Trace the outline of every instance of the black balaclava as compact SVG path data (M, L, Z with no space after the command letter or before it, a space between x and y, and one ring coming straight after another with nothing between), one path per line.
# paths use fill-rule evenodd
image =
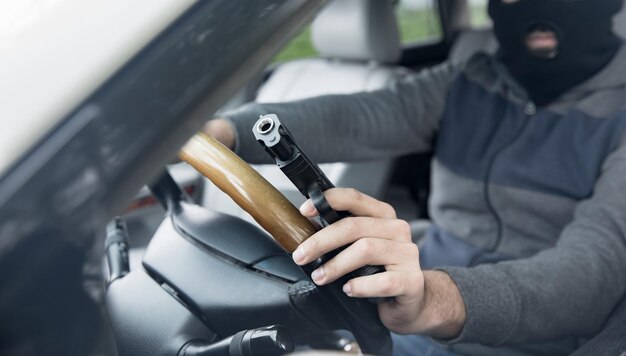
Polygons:
M519 0L508 5L501 0L489 0L489 12L494 24L494 32L500 44L500 58L507 67L512 75L528 92L530 99L541 107L553 101L566 91L590 78L610 62L619 49L621 41L614 33L612 27L612 17L622 8L623 0ZM558 42L558 48L556 52L542 56L531 53L526 44L526 36L535 29L547 29L555 32Z

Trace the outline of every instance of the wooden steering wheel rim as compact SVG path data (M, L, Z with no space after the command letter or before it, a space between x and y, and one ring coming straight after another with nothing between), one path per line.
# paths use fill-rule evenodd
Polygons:
M252 216L284 249L290 253L296 249L298 245L315 233L316 229L310 221L300 214L299 210L281 193L246 162L215 139L203 133L198 133L188 141L179 153L179 157L188 163L216 185L220 189L232 198L238 205Z

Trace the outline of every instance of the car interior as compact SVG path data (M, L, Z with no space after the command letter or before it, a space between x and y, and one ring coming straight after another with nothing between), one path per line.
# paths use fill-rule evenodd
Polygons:
M395 2L372 0L334 0L318 13L310 26L310 37L318 56L299 59L271 65L261 78L253 81L227 104L225 110L236 107L250 101L263 102L282 102L302 99L314 96L372 91L383 87L409 73L437 62L427 56L427 62L418 62L408 66L402 62L403 51L396 12L399 4ZM401 215L411 220L416 240L428 227L426 206L430 154L421 154L392 161L321 164L321 168L335 185L355 188L367 194L391 202ZM192 194L200 205L210 210L237 217L259 226L254 219L208 179L203 178L184 162L171 167L172 175L179 185ZM151 247L146 255L147 242L154 247L159 237L170 235L163 232L163 224L154 235L155 224L163 214L160 209L152 207L149 214L133 211L124 218L129 223L130 255L130 269L142 267L150 271L152 277L161 273L150 261L155 248ZM275 164L252 166L297 207L305 199ZM453 42L454 61L463 61L462 56L470 56L471 50L478 51L480 47L470 45L489 30L482 29L474 31L469 30L462 33L467 40ZM123 300L129 297L117 297L115 293L141 295L145 294L144 287L131 293L128 286L123 289L118 282L108 287L108 300ZM235 313L254 314L256 309L267 311L269 306L245 300L238 306L230 305ZM108 303L109 317L115 320L117 315L129 314L126 303ZM296 322L283 320L282 324L287 326L296 334L307 334L306 323L301 320ZM323 348L349 344L341 334L325 345L308 340L308 344ZM377 354L384 354L389 340L384 340L375 345L361 345L365 350ZM298 271L275 269L263 271L289 277L291 282L299 281ZM381 337L367 331L359 331L367 337L356 337L354 327L347 326L361 344L367 340L375 340ZM198 305L206 317L217 320L217 315ZM460 2L455 10L461 14L470 7ZM145 200L150 191L144 187L138 198ZM237 324L224 333L233 335L241 325ZM218 299L203 302L207 305L225 304ZM270 261L259 255L254 258L269 266ZM136 319L145 321L149 317L144 313ZM166 246L168 250L185 250L180 247ZM202 299L200 291L192 300ZM209 284L225 284L219 279ZM182 276L193 272L177 271ZM188 228L192 230L203 231L200 227ZM123 330L132 329L127 322ZM335 321L324 321L331 324L342 324ZM228 325L227 320L222 320L219 324ZM208 214L204 221L213 221ZM264 319L261 312L255 319ZM133 285L145 284L133 280ZM433 2L430 6L435 10L437 5ZM309 301L305 304L310 308L313 303ZM119 348L129 347L118 343ZM132 300L128 304L137 307ZM412 167L409 173L405 167ZM120 283L130 283L129 279ZM189 322L183 317L181 322ZM204 339L212 339L203 334ZM177 277L164 277L169 280Z
M115 355L218 355L244 351L232 347L247 347L249 355L282 354L295 350L326 349L352 352L356 346L370 354L389 354L391 343L388 332L377 319L373 304L339 296L332 288L320 289L314 287L304 272L292 263L289 256L252 217L214 184L186 163L175 161L162 173L149 175L151 179L131 198L137 187L120 182L120 190L127 193L126 208L108 206L97 211L103 217L113 209L120 217L101 227L85 258L72 259L68 269L78 270L89 299L59 304L59 314L69 309L73 315L68 325L82 342L59 339L45 341L68 354ZM496 53L497 45L485 16L487 0L333 0L329 1L291 2L293 23L281 18L289 27L301 30L310 24L310 40L317 55L280 62L249 65L244 85L237 86L224 79L222 85L231 91L210 103L218 109L215 116L249 102L285 102L314 96L376 90L411 72L448 60L460 64L479 51ZM381 161L325 163L319 165L336 186L352 187L392 204L401 218L410 221L416 243L428 227L428 201L430 154L425 153ZM403 7L425 9L439 26L437 35L419 39L404 39L398 10ZM297 207L305 199L275 164L252 166ZM268 15L250 26L272 22L271 11L281 8L270 0L249 6L252 12L268 5ZM209 22L213 8L204 3L186 14L183 21L204 15ZM626 9L615 20L615 30L626 37ZM197 123L208 118L199 103L191 115ZM230 12L244 11L240 1L232 1ZM280 42L267 35L268 41L277 49ZM173 131L173 122L156 128ZM29 354L29 349L18 349L17 354ZM292 31L285 37L294 38L300 33ZM127 250L114 250L121 244L127 245ZM96 312L89 308L90 303L98 305ZM128 97L134 101L146 98ZM208 69L199 65L194 70ZM98 136L92 132L87 139Z
M231 299L234 293L210 293L201 289L191 293L194 284L193 270L203 270L208 285L226 285L224 278L246 280L243 276L233 276L232 272L219 272L218 264L211 267L193 264L192 251L165 239L175 236L176 226L187 233L195 232L194 238L202 240L217 224L216 217L191 207L190 213L184 203L175 203L183 207L179 213L168 212L174 219L171 226L163 222L155 235L154 230L162 212L153 206L159 199L152 199L149 204L144 204L150 191L144 187L137 197L134 209L123 218L129 223L130 269L136 271L121 279L109 277L107 292L107 312L113 324L119 351L124 354L137 347L137 340L119 341L119 335L131 332L138 325L128 321L127 315L134 314L134 319L144 322L151 319L150 309L138 308L137 303L154 298L154 293L160 293L159 304L169 300L163 290L174 290L169 294L210 320L219 320L220 332L210 335L198 325L183 328L190 323L189 318L179 311L170 311L172 320L178 320L179 326L172 329L178 332L183 329L201 339L211 341L233 335L243 327L241 323L230 324L222 315L225 304L232 313L252 315L257 324L265 319L287 326L299 342L324 349L333 348L340 350L350 343L341 335L324 337L326 344L301 338L316 328L310 325L311 314L303 310L322 308L309 297L300 297L292 291L307 287L300 286L303 276L281 257L270 257L279 253L275 248L258 247L256 257L242 256L229 246L215 245L210 239L203 241L206 245L258 270L295 284L278 293L279 297L291 296L291 305L310 320L286 320L275 316L281 313L280 309L273 310L267 303L284 307L289 302L272 299L256 301ZM409 67L401 64L403 51L396 14L398 3L373 0L336 0L327 5L312 21L310 34L313 45L319 56L275 64L265 71L263 76L242 90L226 107L235 107L249 101L266 102L283 102L321 95L350 93L380 89L409 72L434 63L433 59ZM322 164L321 168L335 185L355 188L393 204L401 215L413 221L414 234L418 236L428 228L426 205L428 186L429 154L421 154L394 161ZM209 180L203 178L184 162L171 167L172 176L203 208L243 219L258 227L255 220ZM344 323L336 320L315 320L313 324L326 329L341 328L350 331L364 351L376 354L387 354L390 340L381 333L376 322L352 319L356 314L371 319L372 306L359 304L346 309L362 310L343 316ZM255 169L297 207L305 199L275 165L256 165ZM159 251L180 251L180 259L184 259L188 268L174 267L173 263L162 264ZM172 337L171 329L159 329L152 332L166 339ZM457 56L470 55L456 43L452 52ZM140 348L156 353L154 344L143 341ZM238 238L243 235L232 234L229 239L233 244L242 243ZM150 279L155 279L162 287L149 289ZM406 186L408 176L422 185ZM358 325L374 325L374 330L359 330ZM105 264L104 273L111 271L110 261ZM257 290L261 287L258 281L249 283ZM240 231L225 222L226 230ZM403 171L402 167L414 167L412 172ZM244 287L238 294L251 294ZM200 349L210 347L206 345L194 345ZM277 292L274 285L267 293ZM247 235L254 234L250 227ZM347 301L335 301L341 305Z
M477 7L486 12L486 1L456 1L432 2L433 15L439 15L442 26L447 26L438 41L413 44L411 48L402 43L397 15L399 2L371 0L334 0L320 11L310 25L310 37L317 56L276 63L268 67L261 76L252 81L221 109L221 113L250 101L269 103L293 101L321 95L343 94L377 90L409 73L445 60L461 65L477 52L493 53L497 52L497 43L487 21L472 27L471 18ZM319 166L336 186L351 187L392 204L400 216L410 221L416 243L429 226L427 208L430 154L417 154L393 160L351 163L324 163ZM240 218L260 228L253 217L245 211L208 179L204 178L184 162L170 166L172 175L197 203L209 210ZM144 254L163 212L153 199L151 213L132 212L124 218L130 223L131 254L131 268L147 264ZM293 204L298 207L305 199L275 164L252 166ZM626 21L620 20L626 13L622 12L614 23L618 32ZM145 199L151 192L144 186L137 199ZM133 230L142 238L133 237ZM344 344L345 340L333 344Z
M495 39L488 28L469 28L469 5L464 1L446 2L446 9L455 17L456 29L447 31L454 34L450 39L440 38L435 43L419 44L410 49L401 43L396 13L399 3L384 1L339 0L332 2L319 13L312 22L310 36L318 56L299 59L272 65L257 79L248 84L220 111L225 111L252 101L273 103L298 100L320 95L345 94L379 89L408 73L444 60L446 56L446 43L451 41L449 60L459 64L480 50L491 52L496 50ZM425 227L424 222L428 215L426 204L429 181L429 154L421 154L411 157L403 157L395 162L387 161L321 164L321 168L336 186L355 188L367 194L390 202L398 211L398 215L414 221L417 236ZM203 179L191 168L183 163L172 167L174 176L179 183L193 189L194 197L200 199L203 206L256 223L253 219L227 196L208 181L198 182ZM254 166L258 171L284 194L297 207L305 200L274 164ZM142 224L140 219L160 214L160 209L152 209L151 213L141 214L136 218L130 218L129 229L134 230L147 241L154 231L154 222ZM144 187L135 200L145 199L150 193ZM437 15L436 5L434 1L430 5L433 17ZM440 52L436 60L430 52ZM418 61L405 58L415 56ZM481 5L484 12L485 1ZM420 56L421 50L427 54Z

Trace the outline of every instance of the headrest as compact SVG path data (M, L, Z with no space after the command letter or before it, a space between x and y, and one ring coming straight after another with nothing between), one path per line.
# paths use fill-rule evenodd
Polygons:
M312 25L312 39L314 45L321 56L346 59L363 60L372 60L385 63L396 63L401 53L398 28L394 10L394 6L390 0L334 0L317 16Z

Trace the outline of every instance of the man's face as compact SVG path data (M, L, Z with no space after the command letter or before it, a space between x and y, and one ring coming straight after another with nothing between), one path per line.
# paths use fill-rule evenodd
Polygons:
M558 46L559 44L557 36L554 30L547 25L537 25L529 28L526 35L525 43L530 53L537 57L549 59L555 57L558 53ZM505 4L511 5L525 0L500 0Z

